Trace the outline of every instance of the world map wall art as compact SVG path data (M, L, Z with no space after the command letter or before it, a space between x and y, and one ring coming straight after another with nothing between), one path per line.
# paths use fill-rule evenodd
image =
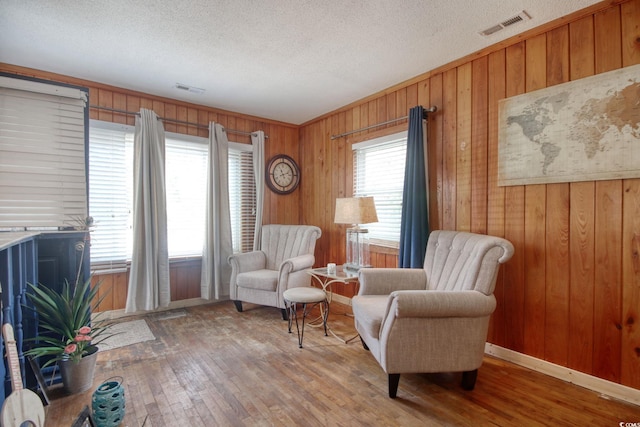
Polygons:
M504 99L499 102L498 185L502 186L632 178L640 178L640 64Z

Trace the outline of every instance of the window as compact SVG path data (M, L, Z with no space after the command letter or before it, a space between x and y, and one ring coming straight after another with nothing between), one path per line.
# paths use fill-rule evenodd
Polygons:
M126 268L126 261L131 259L132 245L132 235L133 167L133 127L102 122L92 120L90 127L89 160L89 213L94 219L95 228L91 235L91 260L93 269L119 270Z
M131 259L132 243L133 169L133 155L134 127L91 120L89 154L89 210L96 226L92 234L91 257L93 269L119 270L126 267L126 261ZM169 257L199 256L202 254L206 197L207 139L179 134L165 133L166 190Z
M230 143L229 154L229 192L232 233L233 249L234 253L251 251L253 247L255 225L256 207L256 191L255 180L253 170L253 163L252 146L247 144Z
M32 80L0 76L0 167L0 229L55 229L80 225L87 216L87 208L85 158L85 134L88 117L86 102L88 94L86 89L47 83Z
M399 246L406 153L406 147L407 131L359 143L353 144L354 178L354 196L373 196L379 222L366 225L370 233L370 242L374 244L395 247Z
M190 256L198 256L202 254L205 230L208 148L207 139L167 133L165 138L166 170L166 192L169 257Z
M91 257L93 270L121 270L126 268L126 262L131 259L132 243L133 167L133 153L134 127L91 120L89 154L89 211L96 225L92 234ZM167 209L169 256L174 257L201 256L205 229L208 146L207 139L166 132L165 136ZM229 156L229 183L232 232L234 251L247 251L252 249L255 218L255 185L253 174L251 145L230 143Z

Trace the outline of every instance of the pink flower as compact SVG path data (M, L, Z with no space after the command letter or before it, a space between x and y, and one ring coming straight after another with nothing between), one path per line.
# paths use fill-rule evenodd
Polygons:
M64 350L65 355L66 354L69 354L74 353L77 349L77 345L72 343L72 344L67 345Z
M82 326L78 331L79 334L87 335L91 332L91 328L88 326Z
M92 339L92 337L87 335L78 335L74 337L74 341L76 342L91 341Z

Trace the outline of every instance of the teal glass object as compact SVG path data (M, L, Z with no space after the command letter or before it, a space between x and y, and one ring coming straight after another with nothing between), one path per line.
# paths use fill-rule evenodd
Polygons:
M94 421L98 427L114 427L118 426L122 423L125 413L125 391L122 385L123 377L112 377L103 382L95 391L92 396L92 408Z

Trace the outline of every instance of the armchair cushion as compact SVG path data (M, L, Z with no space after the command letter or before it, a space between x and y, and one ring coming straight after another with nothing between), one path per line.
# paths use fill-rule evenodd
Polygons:
M375 337L379 337L382 323L383 320L386 316L389 304L389 300L387 295L366 295L358 297L358 304L353 306L353 310L354 318L357 319L358 326L358 330L363 336L362 332L366 330L366 335Z
M238 287L248 288L272 292L276 290L279 275L278 271L261 269L260 270L250 271L238 274L236 281Z

